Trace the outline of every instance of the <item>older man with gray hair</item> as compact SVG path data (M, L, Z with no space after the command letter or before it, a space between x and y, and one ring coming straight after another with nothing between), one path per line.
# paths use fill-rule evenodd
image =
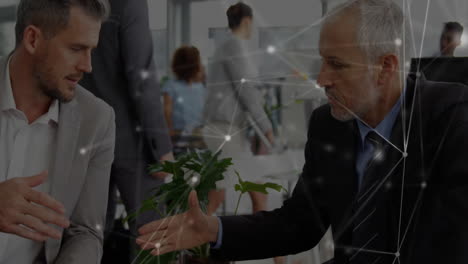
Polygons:
M467 247L468 243L468 164L468 142L465 138L468 133L468 89L462 85L424 81L419 75L406 77L404 67L409 47L405 19L399 6L389 0L354 0L339 6L328 14L321 29L319 48L323 60L318 82L325 90L330 103L314 111L311 118L305 154L306 164L292 196L280 209L247 216L230 216L217 218L205 215L200 209L195 191L189 197L191 208L183 214L151 223L141 228L137 242L143 249L152 249L152 254L156 255L209 242L213 243L212 256L229 260L261 259L279 255L293 254L313 248L331 225L334 241L334 264L415 263L468 263Z

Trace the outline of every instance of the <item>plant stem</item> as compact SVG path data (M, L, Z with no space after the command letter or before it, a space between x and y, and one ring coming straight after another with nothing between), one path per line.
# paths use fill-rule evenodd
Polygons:
M241 198L243 194L244 193L240 193L237 203L234 215L237 215L237 212L240 204Z

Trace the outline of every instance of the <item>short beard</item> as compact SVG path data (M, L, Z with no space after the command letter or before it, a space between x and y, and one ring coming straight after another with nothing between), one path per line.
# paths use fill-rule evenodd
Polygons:
M355 115L354 115L346 110L342 109L345 111L343 112L336 113L331 107L330 111L333 118L339 121L344 122L350 121L355 119Z
M51 98L51 99L55 99L61 102L61 103L65 103L69 102L74 98L68 98L59 90L58 85L54 80L49 77L53 76L52 71L53 73L52 67L48 67L44 69L44 61L46 65L49 58L49 53L47 49L43 54L43 55L35 58L34 73L36 78L38 82L39 88L43 94Z
M47 69L43 71L36 69L36 77L38 81L40 90L41 90L43 94L51 98L51 99L55 99L61 102L62 103L66 103L70 102L73 98L69 98L65 97L63 93L57 88L58 85L56 84L50 79L47 77L50 75L51 69Z
M43 93L47 96L53 99L55 99L62 103L67 103L71 101L73 99L71 98L67 98L57 89L51 88L42 83L40 83L40 88Z

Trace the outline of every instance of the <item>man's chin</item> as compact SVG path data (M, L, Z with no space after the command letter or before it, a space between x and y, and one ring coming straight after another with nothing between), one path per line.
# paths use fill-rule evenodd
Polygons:
M71 88L71 86L66 92L62 92L58 90L48 90L44 91L46 95L50 97L51 99L55 100L55 99L62 103L67 103L73 100L73 99L75 95L75 88Z
M333 118L339 121L345 122L348 121L355 119L355 116L347 111L345 110L341 110L333 109L333 106L331 109L331 114Z

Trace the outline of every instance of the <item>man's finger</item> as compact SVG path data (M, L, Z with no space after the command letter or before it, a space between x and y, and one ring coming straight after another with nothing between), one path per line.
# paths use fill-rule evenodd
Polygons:
M33 176L21 178L27 183L28 186L32 188L33 187L39 186L41 184L45 182L48 176L48 171L44 171L39 174Z
M33 202L37 204L51 209L57 212L57 213L64 214L65 212L65 208L61 203L57 201L47 194L34 190L30 190L26 195L26 199L31 202Z
M65 228L69 227L70 223L68 219L67 219L62 215L55 212L47 208L32 204L29 204L26 209L25 213L34 217L42 221L47 223L54 224L63 228Z
M149 253L155 256L162 255L173 251L176 250L175 247L175 245L171 244L161 244L159 248L156 248L154 249Z
M148 243L153 243L154 241L158 241L168 236L170 234L167 234L167 230L163 230L165 231L157 231L145 234L145 235L138 237L136 241L138 245L142 246Z
M142 235L153 232L158 231L164 230L168 228L169 223L172 219L172 217L168 218L167 218L156 221L154 221L143 226L138 229L139 234Z
M141 249L143 250L154 249L160 247L164 244L168 244L167 243L166 239L159 239L155 240L147 241L145 243L140 245Z
M39 242L44 242L47 238L47 237L39 233L31 231L26 228L22 227L18 225L14 225L9 228L10 233L12 233L27 239L32 240Z
M189 201L188 201L190 206L190 210L194 209L197 210L201 210L200 207L196 191L194 190L192 190L189 195Z
M151 176L154 178L159 179L163 179L167 177L168 175L169 177L169 174L164 172L156 172L158 173L153 173Z
M30 229L45 236L47 236L56 239L60 239L61 237L61 233L53 228L43 223L43 222L36 218L32 216L28 215L21 215L18 219L20 223L24 225Z

